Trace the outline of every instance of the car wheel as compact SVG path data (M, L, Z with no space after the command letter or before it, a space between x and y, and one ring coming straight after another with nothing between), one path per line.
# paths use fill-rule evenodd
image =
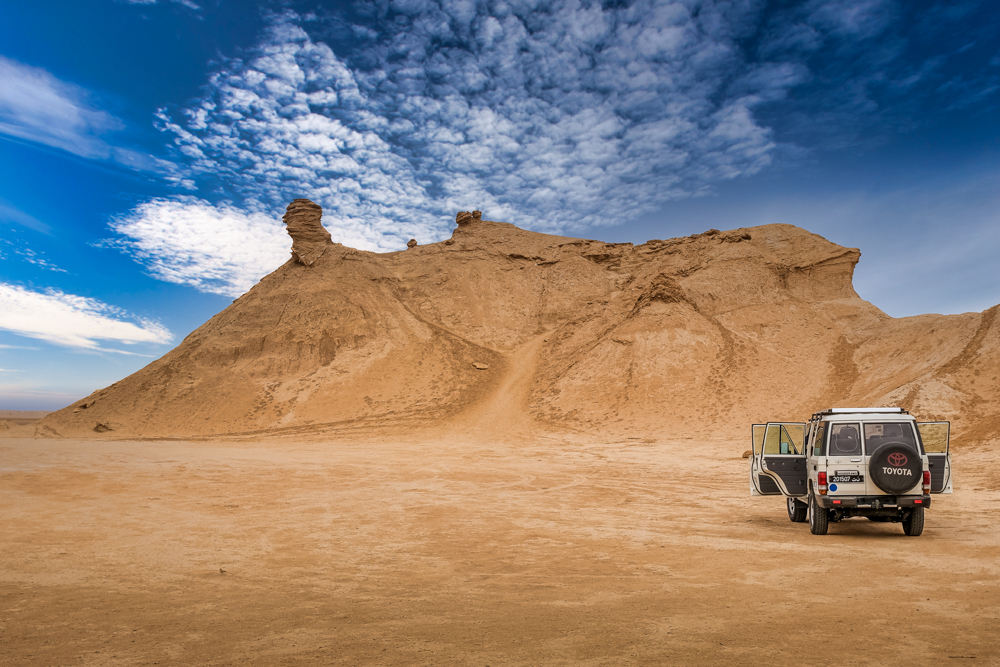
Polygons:
M799 523L807 521L808 505L794 498L786 498L786 508L790 522Z
M908 536L919 536L922 532L924 524L924 508L920 507L911 509L909 516L902 521L904 533Z
M828 511L819 506L814 495L810 495L809 500L808 512L810 529L812 534L817 535L824 535L828 533L829 518Z

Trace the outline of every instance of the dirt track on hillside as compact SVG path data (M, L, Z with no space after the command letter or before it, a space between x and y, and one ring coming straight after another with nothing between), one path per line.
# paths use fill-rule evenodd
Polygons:
M899 526L856 519L832 526L830 536L810 536L807 525L788 522L781 499L747 497L745 443L640 438L611 443L573 434L528 436L502 420L490 429L491 405L482 406L478 433L473 425L394 438L363 433L340 439L237 442L118 442L28 439L0 441L0 663L17 665L274 664L495 665L748 664L1000 664L1000 537L996 529L1000 491L994 454L966 448L955 454L956 494L935 498L923 537L907 539ZM518 397L515 381L505 401Z

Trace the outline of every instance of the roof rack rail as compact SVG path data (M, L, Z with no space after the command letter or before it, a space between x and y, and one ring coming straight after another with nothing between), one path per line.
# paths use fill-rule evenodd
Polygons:
M815 413L812 418L826 415L847 414L909 414L908 410L898 407L871 407L867 408L830 408L826 410Z

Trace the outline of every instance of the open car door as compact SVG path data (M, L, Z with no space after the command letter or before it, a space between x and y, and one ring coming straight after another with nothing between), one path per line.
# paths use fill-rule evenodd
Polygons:
M753 454L750 460L750 486L751 496L762 495L781 495L781 490L770 476L761 473L761 456L767 424L753 424L752 429L752 446Z
M783 423L771 422L764 425L753 425L754 451L751 473L752 492L762 495L783 495L791 497L804 497L807 493L807 473L804 443L806 428L806 423L789 422Z
M918 429L923 446L928 458L931 476L931 493L952 493L952 487L950 457L950 422L925 422L917 424Z

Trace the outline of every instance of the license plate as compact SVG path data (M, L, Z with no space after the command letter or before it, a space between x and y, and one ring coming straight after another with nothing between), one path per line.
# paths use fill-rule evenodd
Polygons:
M834 475L829 478L830 483L864 483L864 476L859 474L854 475Z

